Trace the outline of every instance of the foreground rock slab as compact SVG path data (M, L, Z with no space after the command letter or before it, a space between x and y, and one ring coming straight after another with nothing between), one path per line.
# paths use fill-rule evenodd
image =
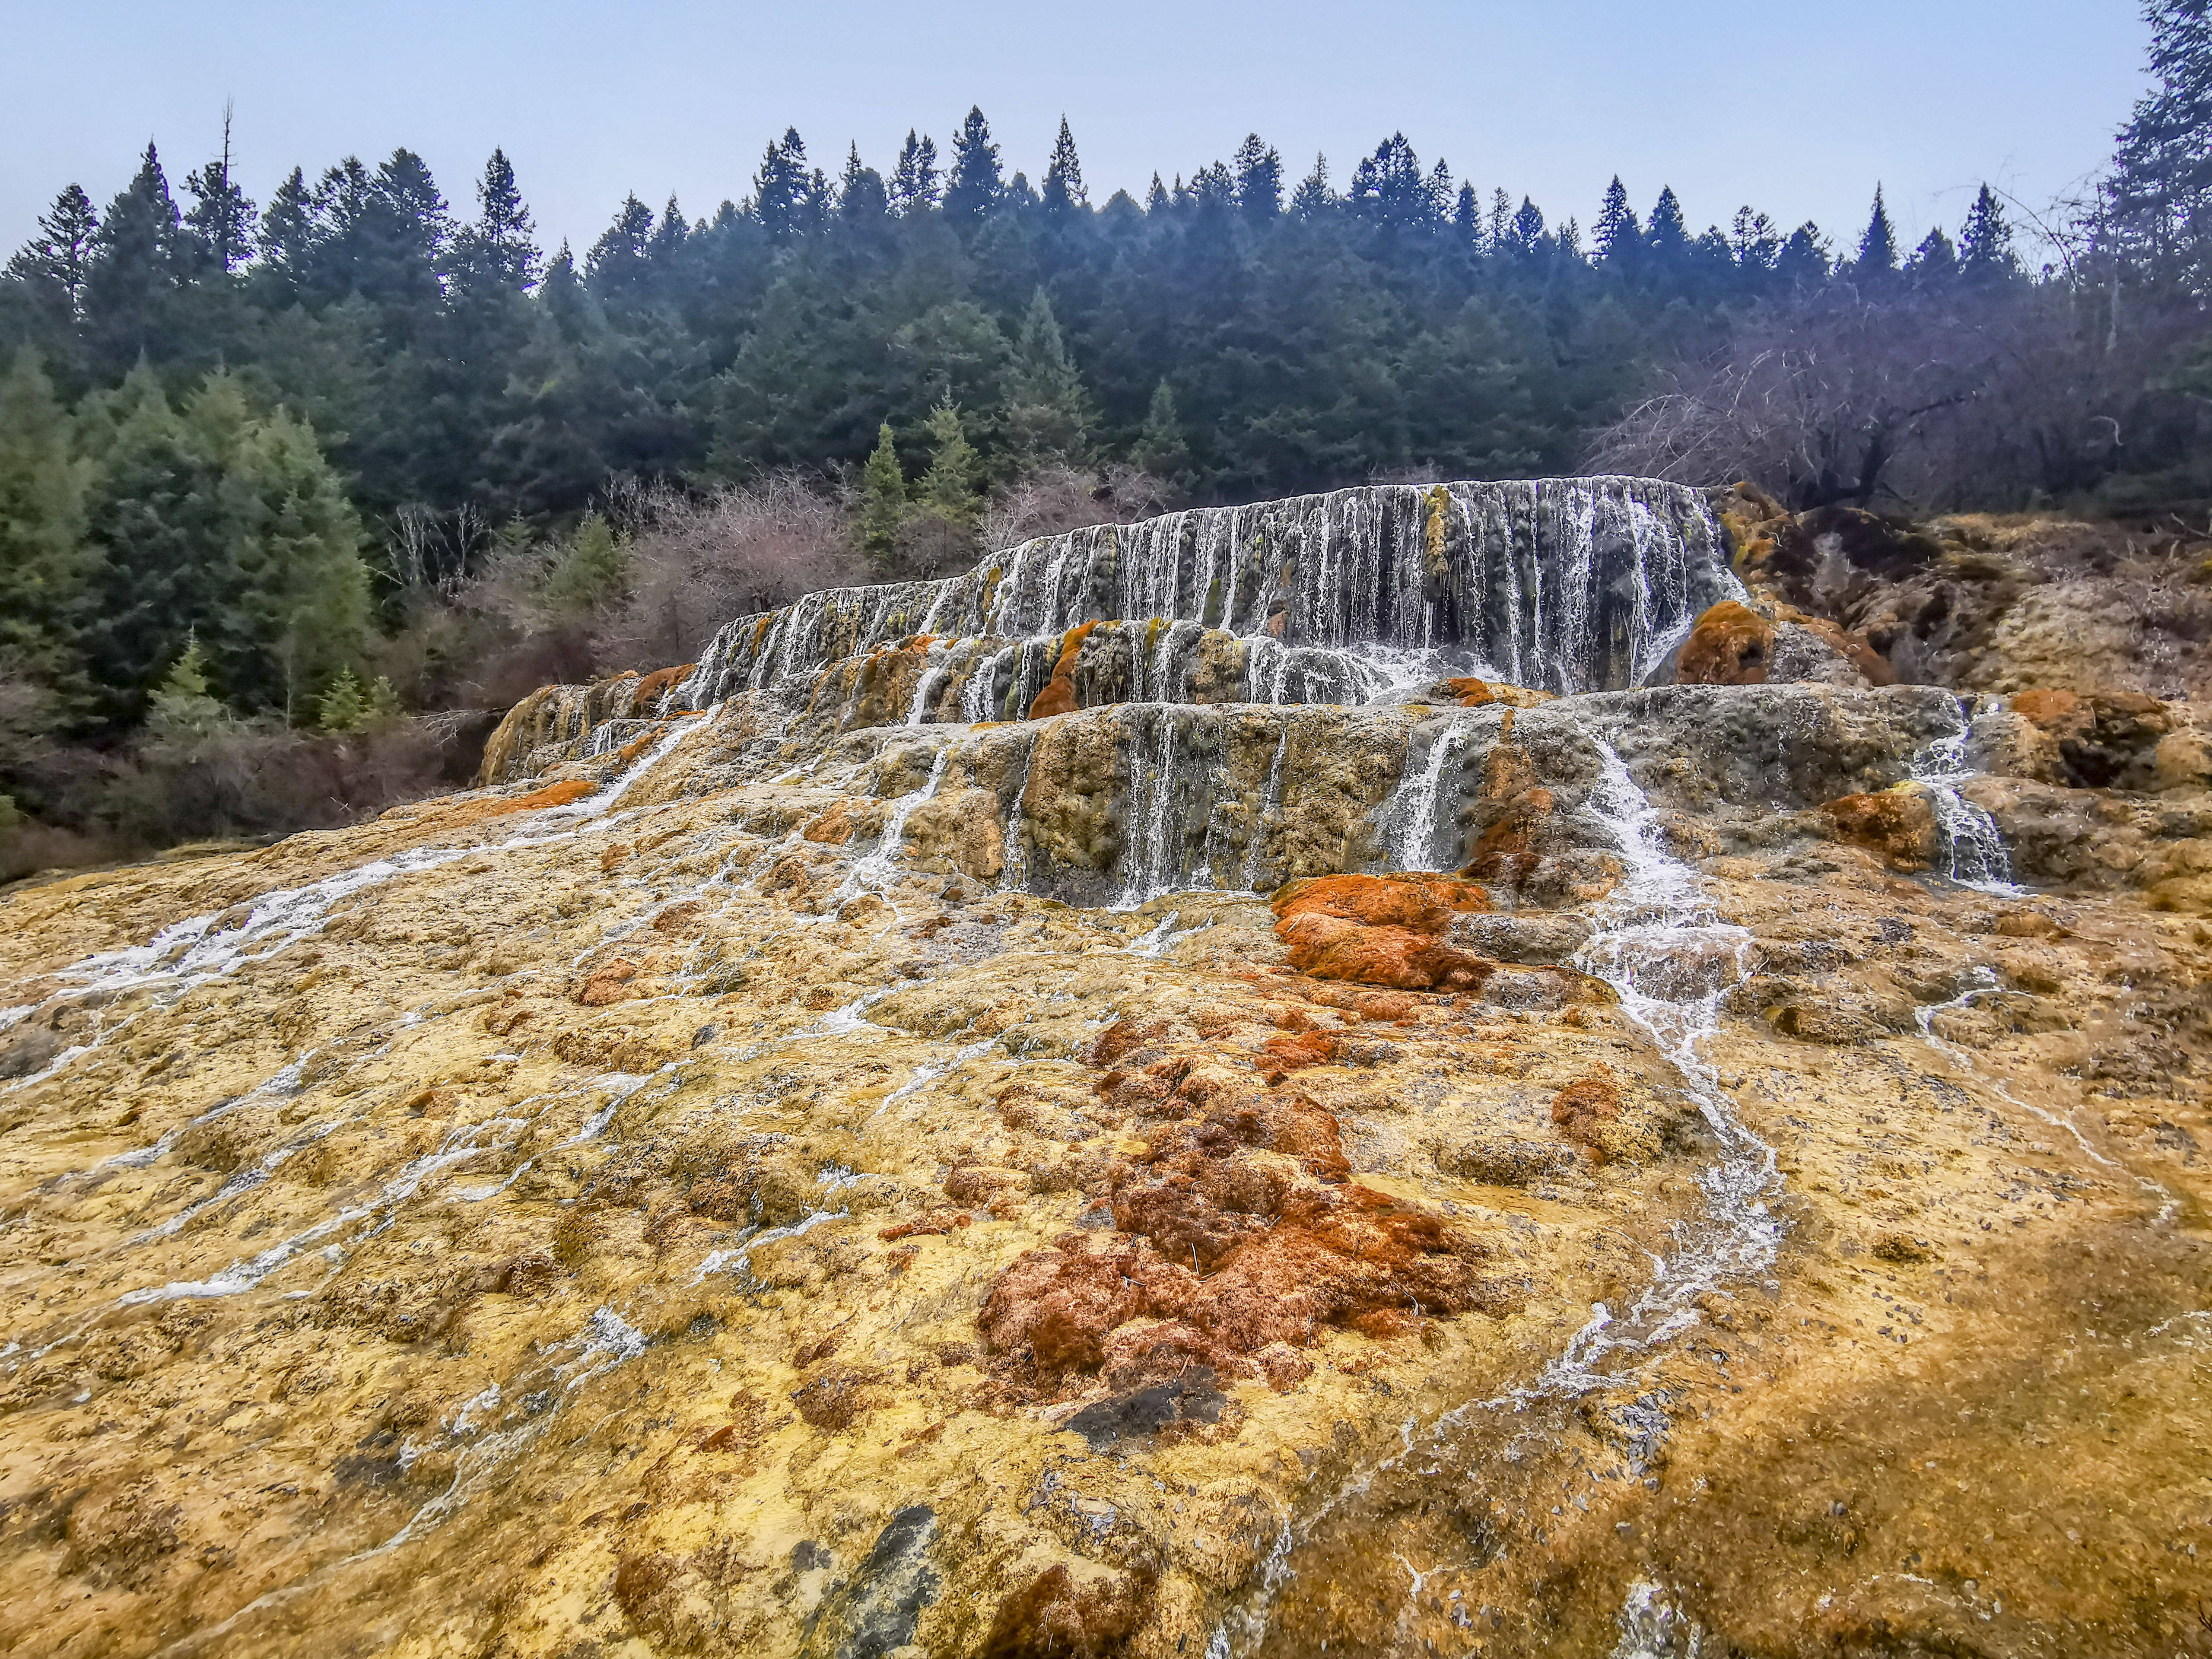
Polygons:
M0 896L0 1646L24 1653L936 1654L2191 1652L2212 1552L2212 1304L2203 1077L2212 939L2193 883L2202 787L2128 796L2033 777L2034 732L2000 709L1971 728L1990 774L1961 783L2011 835L2027 888L1984 891L1947 879L1936 813L1824 811L1898 788L1966 715L1941 691L1695 686L1460 708L1097 708L1008 727L875 728L799 742L789 714L747 696L515 782L251 853L82 877Z

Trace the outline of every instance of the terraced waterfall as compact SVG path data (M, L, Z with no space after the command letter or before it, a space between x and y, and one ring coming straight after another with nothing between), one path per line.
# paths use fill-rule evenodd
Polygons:
M1795 537L1879 600L1881 578L1747 497L1607 478L1364 489L1079 531L996 552L950 580L832 592L725 625L702 661L535 692L495 734L477 789L273 845L25 884L0 895L0 1649L33 1654L804 1655L809 1659L1243 1659L1255 1655L2159 1654L2192 1650L2212 1267L2205 1232L2212 747L2191 705L1900 684L1869 635L1794 608L1759 553Z

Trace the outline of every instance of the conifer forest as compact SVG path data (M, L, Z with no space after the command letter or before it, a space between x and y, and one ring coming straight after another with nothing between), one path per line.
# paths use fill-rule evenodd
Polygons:
M689 658L720 617L829 584L948 572L1024 536L1188 503L1240 502L1376 480L1632 472L1703 484L1748 477L1792 507L2012 510L2057 503L2201 519L2212 488L2212 45L2199 4L2160 0L2152 67L2160 88L2119 125L2109 168L2075 201L2023 205L1984 185L1957 227L1904 246L1874 183L1863 226L1781 225L1748 204L1705 227L1674 194L1546 204L1423 157L1398 133L1348 167L1284 155L1256 133L1228 156L1096 201L1066 123L1034 181L972 108L945 137L911 131L896 156L838 155L787 130L714 206L625 198L590 247L544 247L515 169L495 150L477 179L439 181L412 151L294 169L262 203L248 198L224 156L164 156L150 142L129 185L104 205L68 183L0 279L0 798L27 866L125 845L316 822L467 770L495 713L537 683Z

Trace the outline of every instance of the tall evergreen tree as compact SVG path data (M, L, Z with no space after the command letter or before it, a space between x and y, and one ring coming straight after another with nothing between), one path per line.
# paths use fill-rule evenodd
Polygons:
M1646 234L1647 245L1654 258L1663 266L1678 266L1687 252L1690 244L1685 216L1674 191L1668 186L1663 188L1651 212Z
M888 564L907 513L907 489L889 422L880 424L877 444L863 470L860 518L862 550L880 564Z
M770 142L753 182L753 205L756 216L772 240L783 241L812 228L819 214L812 173L808 167L805 143L795 128L789 128L781 140Z
M1164 378L1155 386L1131 458L1140 469L1161 479L1179 483L1187 481L1190 468L1190 453L1170 384Z
M188 175L186 183L195 204L185 217L184 229L195 261L205 268L227 276L244 262L251 250L254 224L254 205L233 179L231 163L231 112L226 106L221 156Z
M628 196L611 223L586 256L586 273L593 289L603 294L616 294L635 286L643 279L654 222L653 212L633 193Z
M477 220L456 235L456 264L465 283L474 289L525 293L538 282L540 258L532 217L520 192L514 170L502 149L495 148L476 188L479 210Z
M1863 234L1852 269L1854 276L1862 283L1878 282L1895 274L1899 267L1895 229L1885 206L1881 187L1878 185L1867 228Z
M82 623L88 565L83 543L84 498L91 466L78 455L73 422L34 357L26 349L0 379L0 661L26 670L47 684L75 684L77 638Z
M929 410L925 425L933 450L931 465L921 481L919 493L923 501L957 524L972 522L976 510L978 459L968 438L960 412L948 393Z
M49 211L38 221L37 234L11 258L6 273L23 283L62 328L73 327L78 317L100 221L90 199L80 186L73 183L61 191Z
M2020 274L2020 264L2012 232L1998 198L1986 184L1982 185L1960 235L1958 254L1960 274L1971 282L1987 283L2008 280Z
M2150 0L2144 9L2153 33L2148 64L2158 87L2139 102L2120 136L2117 164L2106 186L2111 236L2117 251L2156 277L2193 276L2202 290L2212 277L2212 0Z
M82 301L86 331L104 364L118 370L143 353L166 356L173 343L166 337L178 277L176 258L179 216L154 144L149 142L136 176L109 205L93 240L93 255L85 275Z
M1923 288L1934 288L1948 282L1958 275L1959 263L1957 252L1950 240L1939 226L1931 229L1904 265L1905 274Z
M1644 234L1620 177L1614 175L1606 191L1595 229L1595 245L1599 258L1609 264L1622 266L1632 264L1644 248Z
M1237 206L1249 220L1261 223L1271 222L1281 213L1283 206L1283 166L1280 153L1255 133L1249 134L1239 146L1233 159Z
M1815 224L1808 221L1790 234L1777 258L1774 269L1778 279L1795 288L1814 287L1828 280L1832 270L1828 245Z
M1042 204L1047 211L1060 218L1090 205L1076 147L1067 119L1063 114L1041 193Z
M851 145L838 190L838 208L841 219L848 225L865 226L880 222L890 210L889 196L881 175L863 163L855 143Z
M1313 220L1327 213L1335 204L1336 199L1331 186L1328 166L1324 154L1317 152L1313 167L1293 192L1291 205L1291 215L1302 220ZM1158 190L1158 179L1155 173L1154 189Z
M999 151L980 107L972 107L953 140L953 159L943 201L945 213L957 223L974 224L997 205L1003 188Z
M903 143L891 179L890 192L893 205L901 215L912 215L935 205L939 193L939 176L933 140L927 137L918 138L911 128Z
M262 215L256 240L255 282L266 291L271 308L281 308L301 297L312 278L322 232L314 191L307 185L302 169L295 167L271 197Z
M1045 290L1040 286L1034 293L1019 331L1013 362L1006 376L1006 434L1014 455L1029 463L1050 458L1079 464L1087 459L1097 413L1066 350L1059 325Z

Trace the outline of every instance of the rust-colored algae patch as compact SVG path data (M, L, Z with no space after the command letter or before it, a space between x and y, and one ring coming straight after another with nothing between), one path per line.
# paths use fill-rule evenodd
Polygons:
M1334 876L1286 884L1272 899L1277 935L1289 947L1291 967L1315 977L1385 986L1401 990L1469 989L1480 986L1496 966L1489 959L1452 947L1439 938L1455 915L1489 909L1489 899L1480 884L1450 877L1410 874L1400 876Z
M573 779L557 781L517 797L463 803L436 814L425 826L442 830L464 826L498 817L571 804L592 793L599 786L586 780Z
M1077 706L1073 684L1073 670L1083 644L1098 623L1091 620L1068 629L1063 638L1061 649L1047 684L1033 701L1027 717L1035 720L1076 711Z
M1739 601L1726 600L1711 606L1698 617L1679 654L1677 675L1679 684L1742 685L1765 684L1774 647L1774 625Z

